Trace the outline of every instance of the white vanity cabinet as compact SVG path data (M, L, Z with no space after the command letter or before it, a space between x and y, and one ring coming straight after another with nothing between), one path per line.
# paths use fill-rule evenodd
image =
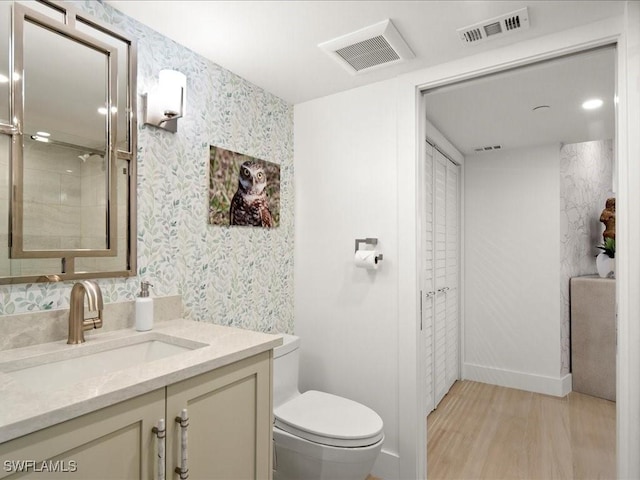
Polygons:
M270 351L172 385L167 388L167 479L176 478L174 468L180 466L181 453L180 426L175 420L183 408L187 409L189 421L187 429L188 447L188 467L190 479L230 480L271 479L272 408Z
M188 416L187 438L188 478L213 480L218 479L271 479L272 375L271 349L261 353L105 408L0 444L0 478L47 478L110 479L161 479L157 457L159 441L152 429L162 417L166 423L165 476L167 480L181 478L174 470L181 465L181 427L175 420L185 408ZM43 467L60 470L54 473L43 472ZM28 464L27 477L22 476ZM33 462L19 464L20 460Z
M0 445L0 457L2 461L0 478L43 478L114 479L154 479L156 441L152 429L158 419L165 416L165 390L160 389L18 438Z

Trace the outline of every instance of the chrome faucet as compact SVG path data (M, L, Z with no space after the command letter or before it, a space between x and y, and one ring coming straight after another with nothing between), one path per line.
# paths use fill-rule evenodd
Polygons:
M70 307L68 327L68 344L79 344L85 342L84 331L87 330L101 328L103 324L102 318L103 300L101 291L97 283L91 280L86 280L74 284L71 292L70 301ZM97 310L97 317L84 319L84 299L86 294L88 302L88 310L92 312Z

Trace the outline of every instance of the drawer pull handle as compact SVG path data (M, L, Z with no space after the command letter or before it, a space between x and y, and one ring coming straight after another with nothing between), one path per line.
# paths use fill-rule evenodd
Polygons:
M165 480L165 443L166 435L165 420L161 418L158 422L157 426L153 427L152 430L156 435L158 441L157 448L157 480Z
M189 419L187 413L187 409L183 409L180 416L175 417L175 421L180 425L181 439L181 462L180 467L176 467L175 470L181 480L185 480L189 478L189 475L187 462L188 454L187 456L188 448L188 436L187 431L189 423Z

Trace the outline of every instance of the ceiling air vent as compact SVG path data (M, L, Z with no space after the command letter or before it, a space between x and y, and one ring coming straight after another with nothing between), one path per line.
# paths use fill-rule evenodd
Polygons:
M333 58L350 73L355 74L367 72L373 69L405 61L414 57L413 53L391 21L387 19L374 25L317 45Z
M488 151L501 150L503 146L499 145L488 145L490 146L486 146L474 148L474 151L477 152L484 152Z
M457 30L457 31L462 42L466 45L479 43L488 39L493 38L517 31L530 28L527 6L519 10L469 26Z

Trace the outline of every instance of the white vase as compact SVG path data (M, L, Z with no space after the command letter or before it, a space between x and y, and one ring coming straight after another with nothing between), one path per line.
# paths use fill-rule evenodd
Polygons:
M606 278L615 273L615 259L609 257L606 253L602 252L596 256L596 265L599 276L603 278Z

